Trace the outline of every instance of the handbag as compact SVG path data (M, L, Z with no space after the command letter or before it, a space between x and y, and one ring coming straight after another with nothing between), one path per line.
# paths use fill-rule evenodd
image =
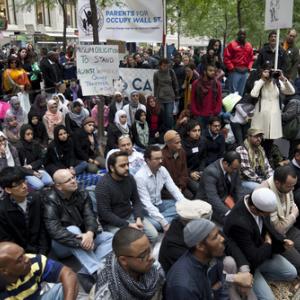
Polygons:
M300 130L300 115L298 115L288 122L283 126L283 137L289 140L295 139L297 135L299 130Z

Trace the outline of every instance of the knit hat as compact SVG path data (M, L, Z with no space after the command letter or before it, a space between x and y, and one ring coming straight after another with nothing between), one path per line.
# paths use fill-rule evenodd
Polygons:
M200 218L211 219L212 213L212 206L208 203L206 201L198 200L192 200L194 201L187 200L183 200L181 201L177 201L176 204L176 209L177 213L181 218L189 220L200 219Z
M200 219L190 221L185 227L184 230L184 241L186 245L190 248L194 247L196 245L204 240L216 226L214 223L206 219Z
M177 131L173 130L169 130L165 133L164 138L164 142L167 143L172 140L176 137L180 135L179 134Z
M132 90L130 94L130 97L132 97L132 95L137 94L139 94L139 92L135 90Z
M82 123L82 126L84 126L89 123L94 123L95 125L95 122L93 118L92 117L88 117L84 119Z
M263 212L271 212L269 213L276 211L277 207L277 201L276 196L274 192L268 188L261 188L254 190L254 191L251 196L252 202L256 208Z
M122 96L122 93L119 91L115 91L114 93L114 97L115 96L119 95Z

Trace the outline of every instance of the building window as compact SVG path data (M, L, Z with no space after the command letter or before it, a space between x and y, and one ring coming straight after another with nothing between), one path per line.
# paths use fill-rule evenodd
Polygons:
M77 27L76 12L76 6L73 4L66 4L67 21L67 27L75 28Z
M40 24L47 26L51 26L50 14L49 5L48 5L44 3L37 3L36 6L36 18L38 26Z
M16 11L15 0L0 0L0 16L6 18L8 22L8 24L17 24L16 21Z

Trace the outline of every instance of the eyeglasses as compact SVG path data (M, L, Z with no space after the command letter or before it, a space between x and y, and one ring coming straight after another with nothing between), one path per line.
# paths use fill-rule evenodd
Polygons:
M65 181L61 183L58 184L65 184L71 182L71 181L77 179L75 178L77 177L73 176L71 177Z
M123 255L119 255L122 256L123 256L131 258L138 259L142 262L144 262L148 261L152 253L153 250L150 246L148 249L141 254L137 256Z

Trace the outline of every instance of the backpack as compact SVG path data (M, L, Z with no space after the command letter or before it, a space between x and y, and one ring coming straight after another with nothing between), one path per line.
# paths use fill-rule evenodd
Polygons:
M295 139L297 135L300 128L300 115L298 115L288 122L283 126L283 137L289 140L291 140Z

